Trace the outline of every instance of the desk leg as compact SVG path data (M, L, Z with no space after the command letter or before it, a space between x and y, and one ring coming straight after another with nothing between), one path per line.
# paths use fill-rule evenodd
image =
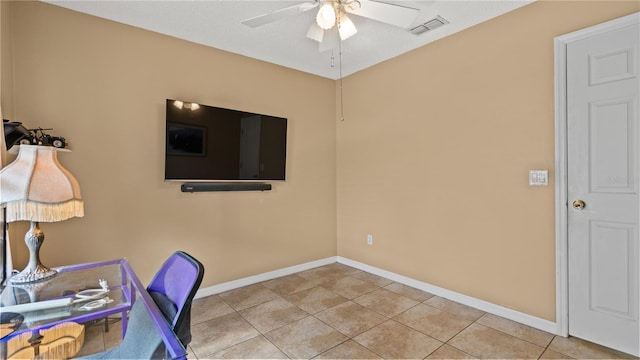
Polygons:
M123 311L121 315L122 319L122 338L124 341L124 339L128 324L128 311Z
M40 353L39 349L42 341L43 337L39 332L40 331L34 331L33 335L32 336L28 341L34 349L34 355L37 357Z

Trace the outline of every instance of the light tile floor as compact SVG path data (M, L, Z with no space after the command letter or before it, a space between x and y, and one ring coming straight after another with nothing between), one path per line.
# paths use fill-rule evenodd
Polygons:
M575 338L563 338L460 304L433 295L345 265L335 263L329 265L200 299L194 301L192 311L192 341L188 348L190 359L236 358L255 359L463 359L626 359L633 357ZM118 324L108 333L104 333L101 326L89 327L82 354L98 351L115 345L120 334Z

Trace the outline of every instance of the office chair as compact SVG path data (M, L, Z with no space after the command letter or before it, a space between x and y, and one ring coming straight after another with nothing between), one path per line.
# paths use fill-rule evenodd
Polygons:
M197 260L185 252L177 251L167 259L148 286L147 290L156 303L163 314L170 324L174 332L185 347L189 344L192 338L190 330L191 318L191 305L194 297L202 281L204 273L204 266Z
M155 275L147 290L174 332L185 347L191 340L190 323L191 303L201 283L204 273L204 266L196 259L182 251L177 251L169 257ZM142 301L136 301L129 314L129 323L123 340L119 346L108 351L88 356L82 359L150 359L161 358L165 355L161 339L149 314Z

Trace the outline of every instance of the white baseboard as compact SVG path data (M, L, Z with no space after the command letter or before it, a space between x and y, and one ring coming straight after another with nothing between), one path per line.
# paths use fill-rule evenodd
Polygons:
M346 258L338 256L337 262L380 276L384 277L399 283L428 292L434 295L465 305L526 325L554 334L557 332L557 324L553 322L494 304L489 302L465 295L413 279L388 271Z
M246 286L269 280L303 271L337 262L337 257L331 257L327 258L289 267L239 279L200 289L196 293L195 298L199 298L217 294L227 291Z
M557 335L558 328L556 323L475 298L400 275L395 273L339 256L335 256L256 275L200 289L196 294L195 298L199 298L217 294L227 291L265 281L288 275L337 262L346 265L377 275L414 288L422 290L449 300L453 301L523 324Z

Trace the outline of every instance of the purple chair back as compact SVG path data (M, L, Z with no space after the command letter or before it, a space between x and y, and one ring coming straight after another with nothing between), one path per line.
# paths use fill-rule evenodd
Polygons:
M158 271L147 288L148 291L171 325L174 331L185 346L191 341L190 324L191 303L202 281L204 273L204 266L197 260L185 252L177 251L169 257Z

